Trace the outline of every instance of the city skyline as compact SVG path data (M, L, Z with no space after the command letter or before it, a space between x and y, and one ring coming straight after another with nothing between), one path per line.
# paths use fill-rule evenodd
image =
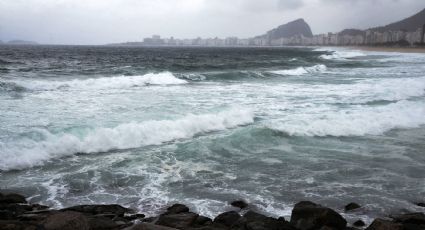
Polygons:
M231 37L248 38L259 35L276 26L298 18L304 18L311 26L314 34L321 34L331 32L335 33L347 28L365 29L376 26L384 25L404 18L425 7L425 2L417 0L406 0L390 1L376 0L372 1L354 0L341 1L329 0L306 0L302 1L286 0L270 0L259 3L251 0L240 0L229 3L219 0L215 1L195 0L184 0L173 2L162 0L152 2L143 0L139 1L129 0L119 1L115 0L103 1L94 0L87 3L79 0L75 1L54 1L50 0L36 1L19 1L2 0L0 4L0 40L4 41L18 39L36 41L40 43L55 44L103 44L130 41L139 41L154 34L158 34L164 37L185 38L213 38L218 37L222 38ZM391 12L391 14L377 13L379 8L379 12Z

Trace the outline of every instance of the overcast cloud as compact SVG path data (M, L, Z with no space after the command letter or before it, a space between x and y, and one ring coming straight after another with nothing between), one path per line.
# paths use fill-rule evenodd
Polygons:
M6 41L14 39L33 40L41 43L60 44L101 44L113 42L138 41L153 34L158 34L166 37L173 36L178 38L209 37L224 37L228 36L249 37L261 34L272 28L298 18L304 18L310 25L314 33L337 32L345 28L358 28L362 29L387 24L407 17L425 8L425 0L0 0L0 40Z

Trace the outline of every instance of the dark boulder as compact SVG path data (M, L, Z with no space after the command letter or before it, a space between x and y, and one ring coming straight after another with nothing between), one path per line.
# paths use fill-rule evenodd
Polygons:
M395 222L401 223L404 224L412 224L421 225L425 225L425 214L423 213L410 213L408 214L404 214L393 218Z
M344 207L345 211L351 211L362 207L356 203L350 203L348 204Z
M176 228L172 228L164 226L156 225L149 223L142 223L123 229L126 230L177 230Z
M196 220L198 216L199 215L194 213L188 212L184 213L172 214L165 214L160 216L155 224L174 228L180 229L187 228L193 225Z
M89 221L86 216L80 213L71 211L64 211L66 212L61 212L54 214L50 216L43 222L43 226L45 230L77 230L75 229L82 230L89 230L90 226Z
M228 227L230 227L238 221L241 217L238 212L232 211L228 211L230 212L226 212L219 215L214 219L214 224L217 224L222 225Z
M420 202L420 203L415 204L420 207L425 207L425 203Z
M146 216L143 214L134 214L132 215L124 216L124 218L131 221L134 220L138 219L142 219Z
M260 214L249 210L237 224L234 224L238 226L237 230L238 229L255 230L294 230L295 228L290 225L283 217L277 219Z
M0 197L0 203L4 203L9 204L13 203L20 204L27 203L27 202L24 196L17 194L11 193L9 194L4 194L1 196Z
M97 214L114 214L118 216L123 216L125 213L133 211L131 210L123 207L119 205L114 204L112 205L83 205L75 206L63 209L61 210L66 211L72 211L90 214L96 215Z
M388 220L381 219L377 218L379 219L375 219L372 223L366 230L402 230L404 229L402 224L393 222Z
M248 205L245 201L241 200L239 200L231 202L231 206L236 207L242 209L244 209L248 207Z
M213 223L211 218L210 218L203 216L198 216L194 222L193 224L196 228L197 225L199 227L211 225Z
M120 226L111 219L106 217L102 217L96 216L98 217L92 216L88 217L88 218L90 229L91 230L102 230L115 229L119 227Z
M362 220L358 220L354 222L353 225L353 226L358 227L364 227L366 225Z
M296 204L292 211L291 219L290 221L291 225L301 230L308 230L319 229L326 226L336 229L345 229L347 223L345 219L339 214L333 210L329 208L318 205L312 202L307 201L303 201Z
M172 207L167 208L167 212L164 214L176 214L180 213L189 212L189 208L186 206L182 204L175 204L171 206Z

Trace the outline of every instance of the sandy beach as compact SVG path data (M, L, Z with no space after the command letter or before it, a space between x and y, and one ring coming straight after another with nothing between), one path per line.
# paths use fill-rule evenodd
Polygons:
M369 51L386 52L392 52L411 53L425 53L425 47L382 47L361 46L360 46L350 46L352 47L347 47L349 48L359 50Z

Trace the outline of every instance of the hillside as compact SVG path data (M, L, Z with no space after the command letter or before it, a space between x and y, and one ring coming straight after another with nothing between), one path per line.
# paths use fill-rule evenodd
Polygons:
M372 28L372 30L383 32L384 31L391 31L389 30L395 31L400 30L411 31L415 31L419 28L423 27L425 24L425 9L423 9L423 10L416 14L410 17L400 21L384 26L380 27Z
M276 28L269 31L264 35L258 36L259 37L271 39L271 40L283 38L289 38L298 35L302 35L306 37L311 37L314 35L313 34L310 27L304 20L305 19L300 19L293 21L283 25L279 26Z

